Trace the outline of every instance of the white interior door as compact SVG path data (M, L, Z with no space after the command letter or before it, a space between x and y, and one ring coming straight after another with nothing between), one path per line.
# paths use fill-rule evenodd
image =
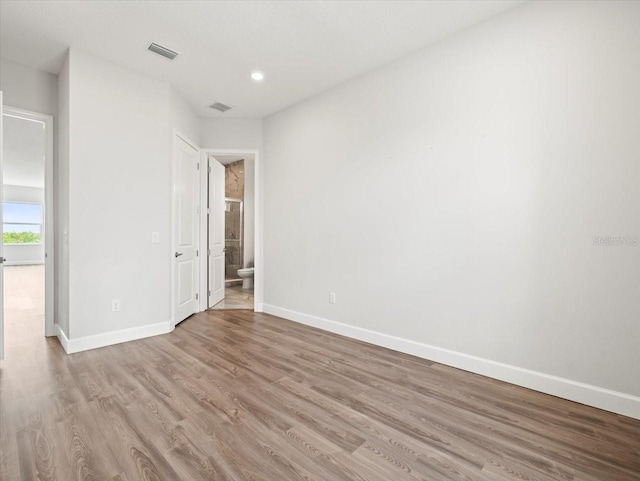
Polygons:
M4 301L3 296L4 292L3 285L4 284L3 277L4 274L3 269L4 264L3 249L3 241L0 237L0 360L4 359ZM3 134L3 95L1 90L0 92L0 199L2 199L2 187L3 181L2 177L3 167L3 151L4 147ZM0 205L0 227L2 224L2 209Z
M175 325L197 312L198 308L198 293L199 289L198 272L199 212L199 151L176 134L174 160L174 250L173 254L174 266Z
M225 295L225 286L224 282L225 272L225 167L215 159L209 158L209 190L208 194L209 220L208 225L209 231L208 235L209 241L209 273L208 277L209 281L209 301L208 306L211 307L224 299Z

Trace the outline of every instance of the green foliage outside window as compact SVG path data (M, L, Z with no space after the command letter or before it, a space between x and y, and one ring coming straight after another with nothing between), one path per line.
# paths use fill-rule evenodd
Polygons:
M24 231L26 232L3 232L3 243L8 244L38 243L41 243L41 237L39 233L30 232Z

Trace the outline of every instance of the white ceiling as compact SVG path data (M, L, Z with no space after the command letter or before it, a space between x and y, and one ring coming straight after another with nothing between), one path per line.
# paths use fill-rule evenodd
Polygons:
M3 115L3 133L4 137L3 150L3 183L11 185L44 188L44 182L45 132L43 123L10 116Z
M522 0L335 1L105 1L94 0L72 1L44 1L0 0L0 56L57 74L69 45L135 70L172 83L201 116L252 117L261 118L344 81L425 46L447 35L465 28L520 4ZM153 41L180 52L180 56L172 62L147 51L147 45ZM223 114L207 108L214 100L234 105L235 109ZM265 72L265 80L259 84L250 79L252 69Z

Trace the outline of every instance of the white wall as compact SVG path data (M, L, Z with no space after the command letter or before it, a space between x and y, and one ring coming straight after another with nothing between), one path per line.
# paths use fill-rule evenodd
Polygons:
M198 124L176 100L169 84L139 74L72 48L69 57L69 203L69 340L79 346L77 340L97 335L127 331L133 338L139 333L148 333L149 326L168 325L171 318L171 196L172 128L193 133L192 126ZM112 298L121 300L121 311L112 313ZM160 232L160 244L151 244L151 232ZM108 340L121 339L116 336L99 338Z
M201 120L195 113L190 105L186 101L182 99L173 87L171 87L170 99L171 117L171 122L180 132L198 145L200 144L200 138Z
M23 109L55 116L57 115L57 76L50 73L19 64L4 58L0 58L0 88L4 93L4 104L10 106Z
M42 237L43 243L37 245L31 244L14 244L4 244L3 254L7 261L4 265L23 265L44 264L45 259L44 254L44 237ZM4 202L38 203L44 205L45 200L44 189L4 184L2 187L2 196Z
M540 373L590 385L586 387L547 376L538 377L538 389L551 391L554 383L617 399L640 417L640 291L640 246L600 247L593 244L592 236L640 236L640 145L637 138L640 131L640 4L631 2L532 2L265 119L264 216L265 310L331 328L387 340L403 346L432 346L431 350L473 369L474 362L532 377ZM329 291L337 292L337 304L328 304Z
M170 285L171 137L168 129L170 117L170 90L167 84L141 75L76 50L71 50L71 133L69 177L70 311L70 339L162 322L170 319ZM121 312L112 312L111 299L121 300ZM160 233L161 244L151 244L151 234L155 231Z
M224 118L207 118L201 120L200 128L201 140L201 147L206 148L231 149L239 149L258 150L262 149L263 137L263 119Z

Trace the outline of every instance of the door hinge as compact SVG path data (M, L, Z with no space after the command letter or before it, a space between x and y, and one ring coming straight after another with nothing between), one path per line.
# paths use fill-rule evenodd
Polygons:
M200 170L200 164L198 161L197 166L197 170Z
M209 256L211 256L211 251L209 248L207 254Z
M211 166L208 166L208 173L211 173Z
M199 250L196 250L196 257L200 256L199 255Z
M195 295L196 300L200 299L199 298L199 294L197 292Z
M210 289L208 292L208 296L211 296L211 292Z

